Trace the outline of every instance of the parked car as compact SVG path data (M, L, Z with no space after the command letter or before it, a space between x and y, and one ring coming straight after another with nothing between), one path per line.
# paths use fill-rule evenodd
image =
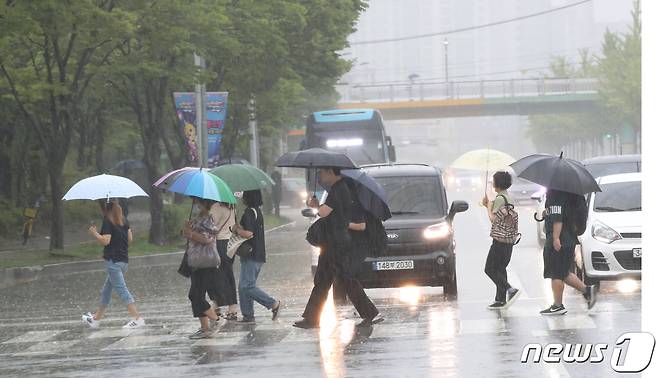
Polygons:
M369 165L363 169L383 186L388 196L392 217L384 223L388 237L388 246L381 256L366 258L357 277L365 288L386 287L396 287L411 284L421 286L442 286L447 295L457 295L457 280L454 232L453 220L456 214L468 210L468 204L463 201L455 201L449 206L440 171L436 167L420 164ZM316 270L318 257L321 252L317 247L313 249L312 271ZM309 211L305 209L304 214L309 215Z
M588 171L596 178L603 176L626 173L641 172L641 155L637 154L631 155L617 155L603 156L587 159L582 162ZM531 198L537 201L537 214L541 214L545 206L545 189L541 189L533 194ZM545 234L544 222L537 222L537 241L542 246L546 239Z
M605 176L598 179L602 192L592 194L589 199L588 210L587 230L580 238L581 246L580 250L582 263L577 268L577 272L586 284L597 284L602 280L615 280L623 278L641 278L642 252L642 234L641 173L627 173L615 175Z
M447 190L458 192L475 192L484 190L485 178L485 173L480 171L456 169L449 168L444 171L443 176L444 185ZM491 174L489 174L489 187L490 187L492 180Z
M543 189L542 186L522 178L517 177L513 175L512 181L512 185L507 191L513 202L517 204L532 204L534 200L533 201L532 195L537 192Z

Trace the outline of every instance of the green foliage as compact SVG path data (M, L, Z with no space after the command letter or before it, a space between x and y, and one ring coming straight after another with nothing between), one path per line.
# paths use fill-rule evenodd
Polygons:
M164 229L165 241L170 242L179 241L183 240L181 235L181 231L185 223L189 218L191 204L186 202L187 203L164 205L163 209Z
M598 91L601 99L593 112L529 116L530 126L528 134L539 149L545 152L558 153L561 147L577 141L599 140L605 134L619 134L624 124L629 124L636 132L641 130L641 32L639 1L634 1L633 22L627 33L619 34L609 32L605 34L600 57L594 56L586 50L581 50L579 61L574 64L563 57L558 57L550 64L552 77L593 77L598 79Z
M11 205L8 201L0 199L0 236L5 237L19 237L21 234L22 226L24 219L22 212L23 209L17 208Z
M102 1L80 0L0 1L0 112L0 174L8 180L0 183L0 195L9 198L7 208L20 208L45 191L50 194L44 210L52 222L52 247L63 247L63 225L74 217L87 219L91 213L78 205L62 205L60 200L66 189L78 179L110 170L117 161L131 159L143 160L146 167L141 173L142 185L150 188L151 228L148 239L159 244L165 235L172 237L180 228L180 211L162 205L161 193L149 186L168 169L186 165L184 149L173 110L172 91L192 91L195 83L206 82L208 91L228 91L230 95L223 155L244 155L250 142L245 132L248 121L247 102L255 98L259 129L264 141L275 141L291 128L300 127L307 112L334 105L336 99L333 84L350 66L336 52L344 48L365 2L358 0L273 0L269 1L249 0L134 0ZM270 165L278 151L273 147L278 143L262 143L263 163ZM193 53L205 58L208 68L200 69L194 65Z

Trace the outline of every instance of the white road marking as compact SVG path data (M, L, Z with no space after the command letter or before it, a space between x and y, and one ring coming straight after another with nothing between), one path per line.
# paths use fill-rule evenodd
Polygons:
M506 330L505 323L503 319L480 319L476 320L461 320L460 325L459 334L469 334L492 333L496 333L501 332Z
M587 315L569 315L568 313L564 315L546 316L546 319L549 329L554 330L579 329L591 329L596 328L596 326L592 319Z
M156 347L166 341L175 340L180 340L180 337L176 336L168 335L162 336L130 336L122 339L104 348L103 350L113 350L132 349L143 348Z
M71 347L79 342L79 340L69 340L65 341L53 341L41 342L37 344L33 345L27 349L21 352L15 353L12 355L18 356L22 355L39 354L51 354L60 352L65 350Z
M3 344L18 343L37 342L41 342L49 340L62 333L67 331L63 330L49 330L45 331L30 331L12 339L3 342Z

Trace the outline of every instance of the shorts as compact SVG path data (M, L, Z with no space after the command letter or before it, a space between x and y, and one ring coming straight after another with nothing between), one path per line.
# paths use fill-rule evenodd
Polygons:
M572 271L575 258L575 243L563 243L559 252L554 249L551 241L547 240L543 250L544 272L543 274L544 278L557 279L564 280Z

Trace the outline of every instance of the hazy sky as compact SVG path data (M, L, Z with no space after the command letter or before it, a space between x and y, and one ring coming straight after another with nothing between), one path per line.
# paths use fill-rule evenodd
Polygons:
M418 74L421 80L439 80L445 77L445 59L444 36L377 44L357 44L360 42L417 35L480 25L526 15L578 2L579 0L373 0L357 24L358 30L348 39L355 44L345 50L346 58L355 59L355 65L350 73L345 76L343 81L353 83L385 82L406 80L410 74ZM575 60L581 47L597 51L606 28L617 31L625 29L630 20L632 0L593 0L586 3L545 15L497 26L447 35L449 77L453 80L478 80L482 78L535 77L546 71L546 66L556 56L564 56Z

